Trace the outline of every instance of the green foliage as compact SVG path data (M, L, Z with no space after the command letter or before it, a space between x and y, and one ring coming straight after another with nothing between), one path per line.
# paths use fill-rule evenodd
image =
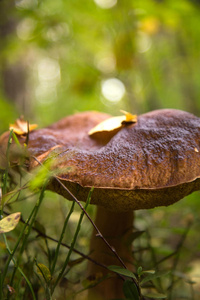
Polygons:
M170 271L143 271L142 267L140 265L137 270L137 275L127 269L122 268L118 266L109 266L108 269L118 274L122 275L126 277L132 278L132 281L128 280L125 280L123 286L124 296L125 294L126 299L142 300L142 296L141 291L144 286L144 290L145 288L145 284L149 283L147 282L152 282L156 279L160 279L162 276L166 276L169 272ZM145 297L149 298L158 299L162 299L167 298L167 296L163 294L157 292L155 293L144 293ZM157 289L156 287L155 285L155 289Z
M136 278L133 272L132 272L127 269L122 268L118 266L114 266L116 265L112 266L109 266L108 269L118 274L123 275L127 277L130 277L136 279Z
M137 287L136 286L134 283L134 282L126 280L127 281L124 281L123 287L123 291L126 298L127 299L131 299L140 300L140 298Z
M42 126L76 111L97 109L117 114L120 108L139 113L154 109L168 107L187 110L198 114L200 110L199 94L199 56L200 44L199 39L200 29L199 22L200 7L196 2L187 0L177 1L168 0L164 1L151 0L145 1L120 1L109 9L104 9L93 1L87 0L83 2L71 1L55 1L49 0L41 1L19 1L14 5L6 6L16 23L16 30L10 31L9 36L4 36L0 54L0 61L4 62L3 72L19 64L25 69L28 80L27 86L28 92L21 94L23 99L10 99L6 94L2 83L0 105L8 105L2 111L1 115L2 121L6 122L6 112L9 112L9 120L16 109L19 114L24 114ZM102 92L101 85L107 78L117 78L125 85L126 93L119 102L109 101ZM8 98L13 102L15 109L6 102ZM4 26L6 21L3 17L0 26ZM4 2L2 0L1 6L3 14ZM6 129L4 124L1 130Z
M200 61L200 8L199 1L173 0L118 1L112 8L104 9L93 1L55 1L51 0L0 1L0 33L1 37L0 52L0 131L4 132L17 116L24 114L27 119L33 120L41 127L72 113L85 110L100 110L117 115L120 108L135 113L143 113L149 110L168 107L186 110L200 115L200 83L199 79ZM46 191L47 180L54 174L49 172L48 161L46 166L40 168L32 175L24 170L15 178L15 170L7 163L6 168L0 170L1 185L0 204L0 214L5 222L8 216L21 212L21 218L17 226L11 231L0 233L0 299L50 299L54 297L60 299L71 298L105 279L98 276L92 280L87 279L85 273L91 226L75 203L69 205L65 200ZM199 193L197 192L171 207L136 212L135 229L130 241L134 245L135 272L114 266L108 268L124 278L124 294L127 299L139 299L138 289L132 279L134 279L147 299L162 299L167 296L168 300L199 299L199 269L194 268L199 265L200 242L197 238L200 229L199 216ZM102 83L108 78L117 78L123 83L126 92L119 101L110 101L102 91ZM94 214L93 207L87 206L89 213ZM10 138L14 139L17 145L16 136L11 132ZM9 142L7 153L7 159L9 152Z

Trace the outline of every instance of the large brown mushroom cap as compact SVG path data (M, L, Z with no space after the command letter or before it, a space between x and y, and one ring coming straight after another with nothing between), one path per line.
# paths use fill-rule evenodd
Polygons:
M200 189L200 119L186 112L175 110L158 110L139 116L136 124L125 127L112 138L106 145L94 150L72 148L59 156L59 169L64 169L69 168L67 173L60 173L60 177L66 185L70 187L77 196L81 199L85 199L89 190L84 187L95 187L92 199L93 203L100 204L111 209L122 210L149 208L161 205L168 205L182 198L193 191ZM58 185L51 188L58 188L59 192L63 193ZM78 188L74 183L78 183Z
M169 109L164 109L151 112L139 116L136 124L130 125L123 128L106 143L97 141L88 136L87 132L93 127L95 122L90 123L90 119L93 113L88 113L88 127L83 133L80 141L73 138L69 138L67 143L64 139L54 144L48 145L50 140L55 136L56 126L54 125L46 129L36 131L30 134L30 141L29 148L30 152L41 160L49 154L49 149L55 149L56 144L60 146L56 150L59 154L52 165L60 170L59 177L62 181L72 192L76 196L81 200L86 200L90 187L95 187L92 197L92 203L99 204L116 211L121 210L126 211L132 209L150 208L162 205L168 205L179 200L194 191L200 189L200 119L191 114L182 111ZM66 191L53 179L48 187L68 198L70 198ZM50 135L47 140L44 131L49 130ZM69 132L65 120L65 133ZM75 133L83 128L77 129L74 122ZM40 143L35 146L34 140ZM102 119L108 117L103 114ZM70 117L76 119L76 115Z

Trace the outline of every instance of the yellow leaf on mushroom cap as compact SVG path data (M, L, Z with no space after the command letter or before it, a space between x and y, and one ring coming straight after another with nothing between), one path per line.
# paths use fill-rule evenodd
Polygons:
M134 115L126 111L122 110L119 111L124 114L126 119L122 122L131 123L136 123L137 121L137 115Z
M100 123L96 126L90 130L88 134L92 137L97 138L103 138L103 135L107 135L106 134L114 136L121 128L127 125L138 122L137 121L137 116L123 110L119 110L123 113L124 113L124 116L118 116L109 118L104 121Z
M13 130L15 134L22 135L32 131L37 127L37 124L30 124L26 121L22 118L24 117L20 117L20 118L16 120L14 124L10 124L9 126L9 130Z

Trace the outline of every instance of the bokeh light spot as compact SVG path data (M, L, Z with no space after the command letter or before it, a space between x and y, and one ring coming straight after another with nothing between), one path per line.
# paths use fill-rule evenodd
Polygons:
M38 0L16 0L15 3L16 7L19 9L32 9L36 7L37 7L38 3Z
M26 18L22 20L18 25L16 29L17 35L21 40L29 40L31 38L36 25L36 22L31 18Z
M111 8L117 4L117 0L94 0L96 4L100 7L104 9L108 9Z
M55 84L59 82L60 80L60 66L57 60L47 57L42 59L41 59L38 65L38 77L40 81L53 81L54 83Z
M116 66L116 60L114 56L110 53L98 53L95 58L95 64L97 68L97 69L106 74L111 73L115 70Z
M152 43L152 41L150 37L150 36L145 33L141 32L139 32L137 39L138 51L141 53L147 52L151 47Z
M125 87L123 83L118 79L114 78L112 78L102 81L101 87L101 91L103 95L108 101L113 102L118 102L121 100L125 93Z

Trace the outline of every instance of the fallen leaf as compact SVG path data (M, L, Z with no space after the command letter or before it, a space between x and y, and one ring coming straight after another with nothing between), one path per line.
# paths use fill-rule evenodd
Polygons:
M17 225L20 219L21 213L19 212L11 214L10 215L6 217L1 220L0 221L0 233L4 233L12 231Z
M133 123L137 122L137 115L134 115L126 111L122 110L119 111L122 112L125 116L126 119L122 122Z
M16 120L14 124L10 124L9 129L12 130L13 130L13 132L19 135L22 135L32 131L37 127L37 124L30 124L26 121L22 118L24 117L20 117L20 118Z
M137 122L137 116L125 111L121 110L122 113L124 113L124 116L118 116L109 118L104 121L100 123L89 131L89 133L88 133L91 137L99 139L104 138L104 135L109 135L109 138L113 136L123 127Z

